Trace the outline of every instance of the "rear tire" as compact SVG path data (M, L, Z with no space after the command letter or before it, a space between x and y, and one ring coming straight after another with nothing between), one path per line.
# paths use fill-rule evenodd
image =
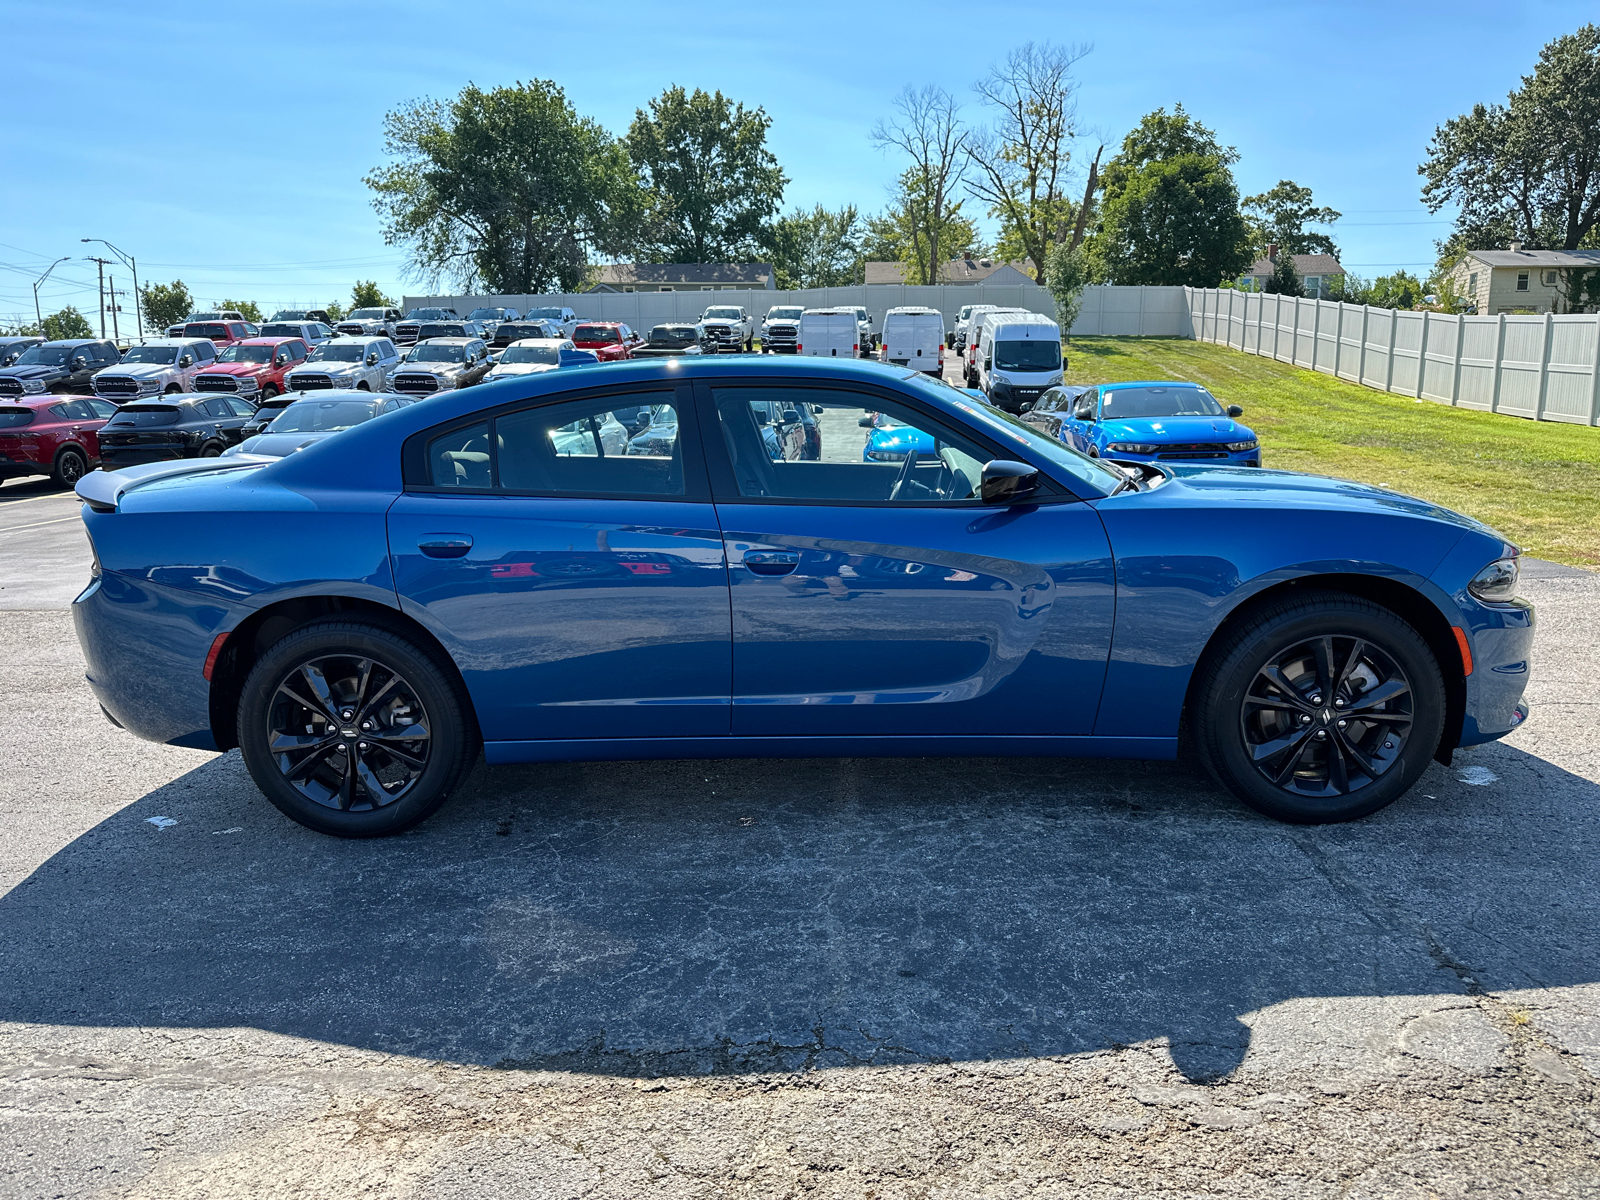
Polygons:
M222 454L223 448L220 444L212 442L206 445L200 450L199 458L211 458L218 457Z
M261 390L261 399L258 404L274 398L281 394L279 389L275 385L269 384Z
M481 745L470 707L459 686L433 658L400 633L374 622L334 618L308 625L286 636L263 654L244 685L238 712L238 738L246 768L267 799L290 819L320 833L353 838L388 836L413 827L434 813L457 790L475 765Z
M88 470L87 459L80 451L68 447L58 454L52 467L51 478L58 486L72 489Z
M1425 771L1442 734L1446 702L1443 674L1431 650L1414 628L1393 612L1364 599L1333 592L1312 592L1268 604L1252 614L1206 655L1195 677L1191 726L1196 751L1210 773L1245 804L1279 820L1299 824L1343 822L1369 815L1401 797Z

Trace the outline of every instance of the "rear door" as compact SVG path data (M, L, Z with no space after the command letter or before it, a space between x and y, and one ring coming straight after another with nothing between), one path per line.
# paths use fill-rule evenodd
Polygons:
M487 742L726 736L729 730L730 652L727 571L693 420L674 423L690 432L635 449L604 436L612 412L654 404L681 412L692 402L687 385L594 390L582 398L508 406L416 435L406 443L406 491L388 513L392 561L401 607L435 632L462 671Z
M701 385L708 449L728 562L732 618L733 733L740 736L1087 735L1092 730L1110 646L1114 582L1110 550L1098 513L1062 491L1037 506L993 507L972 498L984 462L1006 456L998 447L950 426L894 393L857 386L792 386L732 382ZM800 410L805 405L819 417L821 445L817 461L780 456L759 417L762 411Z

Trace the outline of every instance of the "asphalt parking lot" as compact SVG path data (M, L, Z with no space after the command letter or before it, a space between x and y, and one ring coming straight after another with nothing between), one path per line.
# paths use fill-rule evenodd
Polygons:
M284 820L253 789L238 759L137 742L103 720L85 687L67 605L87 578L88 551L71 497L15 481L0 487L0 610L4 610L0 871L0 1196L320 1196L491 1197L1590 1196L1600 1194L1600 753L1593 734L1600 701L1600 576L1535 563L1523 591L1541 607L1529 723L1506 742L1463 753L1391 809L1347 827L1290 828L1253 816L1184 765L1018 760L741 761L480 768L464 795L411 835L367 844L322 838Z

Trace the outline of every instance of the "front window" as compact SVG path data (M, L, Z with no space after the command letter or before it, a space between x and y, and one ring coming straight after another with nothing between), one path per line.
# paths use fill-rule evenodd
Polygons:
M274 350L273 346L261 345L245 345L237 343L224 349L217 359L218 363L240 363L265 364L271 361Z
M79 347L39 345L28 350L18 358L15 365L38 365L57 366L64 365L73 354L81 351Z
M1105 420L1178 416L1225 416L1225 410L1205 389L1194 387L1172 387L1152 386L1146 387L1110 389L1103 392L1101 414Z
M303 331L298 324L269 324L262 327L260 331L260 336L267 337L297 337L302 335Z
M563 320L563 310L557 307L544 307L529 310L524 316L528 319L546 319L558 321Z
M775 307L768 313L768 320L799 320L804 310L800 307Z
M220 323L212 324L197 324L191 323L185 327L185 335L216 340L227 340L229 336L228 326Z
M465 360L465 347L458 345L432 345L424 343L415 348L408 357L408 363L423 362L459 363Z
M298 310L279 310L272 315L270 321L298 321L306 319L307 315L304 311Z
M0 409L0 430L21 428L31 423L35 417L32 409L21 407L9 407Z
M291 403L267 428L268 433L296 433L325 432L342 430L370 419L374 414L374 403L364 401L308 401Z
M538 364L559 366L559 346L521 346L513 345L504 351L500 358L500 364Z
M480 308L472 311L468 316L468 320L501 320L504 316L503 310L496 308Z
M176 362L178 355L178 347L148 346L135 346L122 356L121 362L125 365L134 364L171 365Z
M694 326L672 326L662 325L652 329L649 336L650 341L691 341L697 339L697 332Z
M379 308L363 308L354 310L347 315L347 320L356 321L380 321L384 319L384 310Z
M1060 343L1054 340L1040 339L1022 339L1007 341L997 341L994 345L994 369L1004 371L1058 371L1062 366Z
M308 358L307 362L362 362L365 355L365 347L358 344L336 344L328 343L316 348Z
M707 308L705 316L712 319L739 320L741 316L741 310L736 307L718 307Z
M621 342L620 331L613 327L594 325L583 325L577 327L573 336L575 342L582 341L606 344Z

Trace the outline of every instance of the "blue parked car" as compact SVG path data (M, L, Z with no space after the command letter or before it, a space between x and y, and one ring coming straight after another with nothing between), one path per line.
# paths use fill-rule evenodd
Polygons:
M698 356L524 376L437 395L272 461L186 460L88 474L77 486L94 552L93 579L72 606L93 692L114 722L149 740L222 752L235 747L266 797L296 822L342 837L391 834L420 822L460 787L481 753L489 763L702 757L1036 755L1173 759L1182 733L1214 776L1248 805L1289 822L1346 821L1388 805L1455 748L1499 738L1522 723L1534 614L1516 595L1518 550L1478 521L1384 489L1305 474L1164 462L1119 470L920 372L851 360ZM770 455L759 418L790 409L814 416L823 435L818 458ZM918 434L930 452L873 461L851 436L876 415ZM614 413L648 405L675 434L607 448Z
M1094 387L1053 387L1024 412L1024 419L1088 455L1127 462L1208 462L1260 466L1260 445L1253 431L1235 421L1244 411L1237 405L1222 406L1203 386L1189 382L1142 381L1105 384Z
M863 460L871 462L901 462L912 450L923 456L931 456L937 453L936 438L918 428L900 423L886 414L873 414L859 419L860 426L869 430L863 450Z

